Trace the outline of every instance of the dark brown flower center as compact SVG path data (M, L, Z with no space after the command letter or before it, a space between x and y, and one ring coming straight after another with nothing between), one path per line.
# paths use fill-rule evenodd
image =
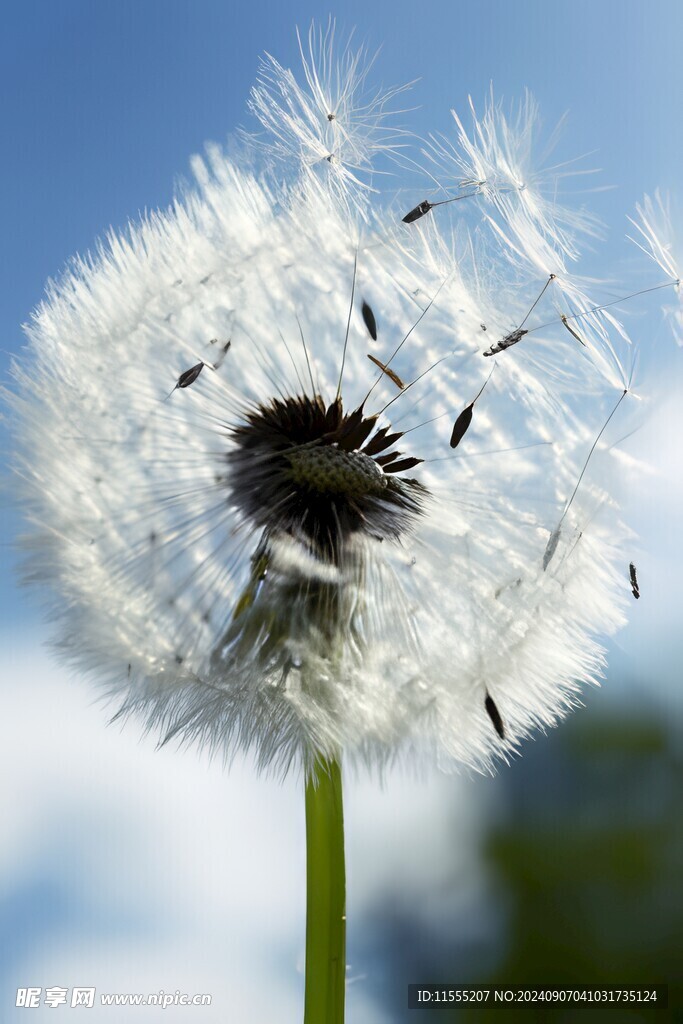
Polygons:
M361 407L346 415L339 399L327 406L318 395L276 399L258 407L230 433L233 445L227 456L233 500L248 521L270 533L283 532L305 543L315 555L338 565L345 545L355 533L379 539L396 539L413 525L422 512L427 491L418 481L398 476L423 460L407 457L393 447L403 435L386 427L376 429L377 417L365 416Z

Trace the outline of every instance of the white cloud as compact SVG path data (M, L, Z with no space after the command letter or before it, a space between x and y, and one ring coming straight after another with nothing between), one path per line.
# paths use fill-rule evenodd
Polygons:
M99 992L210 992L214 1005L190 1010L146 1008L137 1012L147 1022L175 1019L258 1024L262 1021L299 1022L302 1008L305 913L305 863L303 798L300 780L278 781L256 777L249 764L239 760L227 773L193 751L155 750L151 738L140 739L134 725L107 728L104 709L89 701L90 691L54 666L46 653L15 647L8 652L4 712L0 726L0 770L10 782L0 797L0 813L5 826L0 837L0 891L16 917L7 916L5 930L20 930L28 941L16 944L4 980L6 991L24 985L95 986ZM399 894L435 926L481 896L482 878L476 866L481 815L469 802L475 784L480 800L491 782L447 779L433 775L420 780L393 773L382 786L368 779L346 780L347 857L349 892L350 1017L368 1024L384 1024L389 1019L372 1003L364 965L354 961L354 945L365 933L379 902ZM114 1020L118 1011L101 1007L88 1013L90 1022ZM458 850L451 849L454 815L463 838ZM31 1019L51 1019L43 1006Z

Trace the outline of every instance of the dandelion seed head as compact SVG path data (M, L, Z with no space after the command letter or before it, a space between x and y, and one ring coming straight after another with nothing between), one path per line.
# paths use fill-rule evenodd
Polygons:
M488 770L538 727L549 727L577 703L582 686L598 680L604 663L600 639L624 622L624 526L599 481L610 450L598 445L570 508L566 507L591 443L614 400L614 384L600 365L616 331L605 318L585 329L586 353L560 322L495 355L496 373L482 354L482 323L492 338L510 336L541 289L529 271L522 291L519 267L491 236L450 235L437 224L407 233L349 179L311 176L308 145L298 142L309 112L317 128L349 132L349 106L365 79L354 57L333 68L330 36L324 36L322 63L304 62L309 99L271 57L252 98L273 130L272 151L298 162L298 173L283 185L265 153L263 170L249 171L214 148L192 163L198 184L171 208L108 238L92 257L76 261L49 292L28 326L29 349L16 368L17 477L29 515L26 574L49 587L57 640L69 662L91 673L125 716L136 715L164 742L197 743L227 757L248 748L263 768L310 770L318 757L338 755L377 768L409 753ZM358 166L388 147L371 115L372 135L357 134ZM451 448L454 421L475 400L476 412ZM292 120L276 122L275 92Z

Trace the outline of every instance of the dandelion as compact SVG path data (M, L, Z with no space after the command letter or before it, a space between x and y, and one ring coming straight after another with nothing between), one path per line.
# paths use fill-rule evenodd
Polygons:
M17 478L28 512L27 575L52 587L51 611L63 657L92 675L116 703L116 717L138 716L164 742L197 743L228 759L239 749L252 752L261 768L305 775L308 841L307 1022L343 1019L345 923L340 760L378 770L402 757L431 757L444 767L463 765L486 771L513 756L530 732L556 724L603 671L602 638L624 623L623 548L628 536L597 472L611 457L597 446L611 415L585 458L597 418L613 405L616 385L626 379L617 321L582 306L585 352L556 318L500 360L492 377L481 355L480 332L526 322L530 312L515 259L497 235L478 240L440 228L405 232L359 187L355 172L394 144L382 133L388 94L358 100L367 72L347 51L335 66L330 29L321 41L322 65L304 57L305 88L269 56L252 95L252 107L270 132L270 154L289 163L285 184L265 153L262 173L251 172L214 149L194 163L196 191L107 241L53 284L28 326L29 349L17 366L13 411L18 441ZM522 180L512 157L528 150L529 102L520 123L502 122L509 176L499 177L499 113L492 108L477 131L487 159L479 163L467 138L460 159L495 203L507 204L506 181L530 204L535 180L526 166ZM539 230L562 242L553 204L533 200ZM362 294L374 295L388 355L367 357L367 334L377 340L377 318ZM311 174L311 159L336 153L345 173ZM565 272L560 297L583 295ZM486 402L473 423L471 410L486 386Z
M363 320L369 334L373 341L377 341L378 335L378 330L375 316L371 306L363 299L361 310Z

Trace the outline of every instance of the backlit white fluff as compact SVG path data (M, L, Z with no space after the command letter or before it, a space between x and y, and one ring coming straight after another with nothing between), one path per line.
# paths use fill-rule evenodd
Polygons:
M555 263L548 269L558 272L557 261L563 257L578 259L577 233L596 234L598 220L584 209L563 205L563 185L566 179L588 173L572 163L548 164L549 157L556 145L561 124L541 148L541 126L538 107L530 93L506 114L503 103L495 101L491 90L482 118L478 116L473 100L469 99L471 126L469 132L456 110L451 111L456 127L456 141L447 136L433 137L429 148L423 151L434 167L435 180L452 194L474 192L482 196L511 231L516 244L532 259L541 255L541 261ZM557 255L553 258L547 255L547 246Z
M355 176L328 178L311 171L311 158L326 150L328 125L313 121L334 100L333 144L354 171L387 147L379 129L386 102L378 96L356 109L358 64L347 56L336 69L324 42L324 67L305 62L306 88L270 57L252 97L253 109L273 133L275 153L291 162L288 187L269 174L250 174L212 148L207 161L195 158L196 190L167 210L106 241L92 258L80 260L52 287L28 327L29 350L16 369L19 484L29 512L29 575L52 588L51 609L64 655L105 687L124 713L136 712L163 739L196 740L228 756L238 747L252 749L260 764L282 770L340 753L375 767L410 751L430 752L440 763L489 768L535 728L551 725L578 701L581 688L599 677L604 658L600 640L624 621L626 536L607 486L613 466L604 437L571 506L566 506L591 446L621 391L629 345L606 317L595 314L584 349L562 326L550 288L538 305L536 323L553 322L502 354L474 410L473 424L455 452L448 446L453 420L480 390L492 367L482 351L522 321L546 281L534 267L514 260L495 234L473 240L448 226L458 204L419 226L401 225L355 187ZM364 412L404 432L400 450L426 460L408 474L429 491L423 514L398 540L358 534L339 565L323 564L294 536L274 536L268 558L269 588L256 595L261 534L239 511L225 460L235 443L230 433L258 403L317 390L331 403L338 385L356 262L357 270L341 393L346 411L356 408L375 382ZM349 627L326 647L305 619L307 592L339 583ZM551 232L555 206L547 199L525 212L543 236ZM527 120L505 126L506 153L527 152ZM402 392L366 358L369 352L385 363L408 334L391 366L409 387ZM531 194L534 179L525 177L526 193L502 194L496 179L491 198L505 206ZM480 179L492 178L466 144L459 161ZM373 343L359 313L363 298L373 309L380 333ZM506 727L501 741L484 708L489 693ZM202 361L206 364L190 387L172 390L181 374ZM261 656L264 637L274 638L276 672ZM549 539L561 523L556 550L543 569ZM493 146L490 111L480 133Z
M261 123L265 134L255 138L264 145L271 159L289 162L294 158L318 173L329 188L342 197L352 188L368 189L375 158L390 153L401 146L402 131L397 123L396 97L406 90L406 86L385 90L370 89L368 78L375 60L364 47L354 51L351 38L340 56L335 53L335 23L331 19L325 31L311 26L306 49L299 37L303 76L303 81L269 54L262 59L256 84L252 88L248 106Z
M664 308L671 324L675 339L679 345L683 345L683 292L681 288L681 253L676 251L674 230L672 222L670 199L657 191L653 197L645 196L642 204L636 204L636 218L629 218L639 234L633 240L661 269L666 277L672 280L675 290L675 304L668 303Z

